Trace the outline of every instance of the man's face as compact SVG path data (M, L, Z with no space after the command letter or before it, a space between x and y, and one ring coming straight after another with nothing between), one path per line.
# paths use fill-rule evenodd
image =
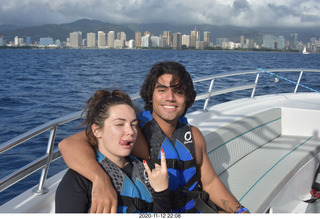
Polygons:
M181 115L184 113L186 104L186 98L184 93L177 87L178 81L171 83L172 78L172 74L164 74L159 77L154 90L152 99L153 109L152 115L158 123L164 121L168 123L176 123Z

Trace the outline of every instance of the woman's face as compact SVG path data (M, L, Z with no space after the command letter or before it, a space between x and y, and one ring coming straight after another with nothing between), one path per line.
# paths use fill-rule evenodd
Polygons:
M98 147L100 152L114 162L117 163L116 161L129 155L130 154L137 137L137 130L138 122L135 112L131 106L124 104L113 106L109 108L109 117L104 122L104 127L100 128L93 128L93 134L97 137L98 141Z

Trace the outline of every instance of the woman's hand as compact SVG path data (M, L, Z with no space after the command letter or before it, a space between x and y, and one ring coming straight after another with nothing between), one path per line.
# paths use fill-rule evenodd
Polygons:
M162 148L161 153L161 166L157 164L155 164L155 168L151 171L148 165L145 160L143 161L145 169L146 169L148 176L150 184L154 190L156 192L160 192L165 190L168 188L168 184L169 182L167 168L164 150Z

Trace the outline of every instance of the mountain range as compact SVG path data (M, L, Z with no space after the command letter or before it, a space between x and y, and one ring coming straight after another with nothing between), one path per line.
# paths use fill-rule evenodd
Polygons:
M42 37L51 37L55 40L57 39L64 41L69 37L71 32L77 31L81 31L84 39L89 31L96 33L103 30L106 34L110 31L120 32L121 31L126 32L127 40L134 39L134 33L139 30L142 34L146 31L150 31L152 35L158 36L164 32L162 31L171 31L172 34L178 32L190 35L191 31L194 30L200 31L201 36L201 40L203 40L203 32L208 30L211 34L211 42L215 42L216 38L227 38L232 41L239 42L241 34L248 38L252 39L261 45L263 35L268 34L283 35L288 41L291 33L298 33L298 40L304 43L309 42L311 37L320 38L320 34L317 29L311 28L252 28L232 26L200 25L192 25L180 26L169 24L163 24L159 23L155 24L135 24L121 25L102 22L97 20L82 19L74 22L62 24L49 24L38 26L26 27L10 25L0 25L0 34L2 34L4 39L12 42L15 36L23 37L31 35L32 41L38 41Z

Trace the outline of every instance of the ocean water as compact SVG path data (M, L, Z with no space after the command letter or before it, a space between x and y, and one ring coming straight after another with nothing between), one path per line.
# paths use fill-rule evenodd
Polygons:
M162 50L68 50L60 49L54 50L8 49L10 50L0 50L0 142L1 144L35 127L51 120L82 109L86 100L98 89L102 88L113 89L121 89L132 94L138 92L146 75L153 64L160 61L170 60L179 62L184 65L193 78L201 77L224 72L252 70L259 68L267 69L282 68L307 68L320 69L320 54L314 54L304 55L296 53L239 52L211 51L184 51ZM50 134L46 133L34 139L31 143L20 145L14 149L0 155L0 178L6 175L45 153L47 139ZM0 205L17 194L30 187L33 183L37 182L40 174L36 173L0 194ZM283 92L294 90L294 86L288 86L283 80L276 84L270 76L266 75L259 80L259 84L263 88L257 91L257 95L264 92L269 93L279 90ZM58 130L55 147L64 138L78 131L78 125L74 124ZM305 84L320 91L320 75L312 76L305 75L301 83ZM49 176L66 167L62 159L51 165ZM218 86L224 87L243 82L236 79L227 79ZM231 97L224 96L216 98L215 103L229 99ZM286 77L296 81L299 76L287 74ZM209 88L198 86L196 91L200 93ZM247 80L254 80L253 77Z

